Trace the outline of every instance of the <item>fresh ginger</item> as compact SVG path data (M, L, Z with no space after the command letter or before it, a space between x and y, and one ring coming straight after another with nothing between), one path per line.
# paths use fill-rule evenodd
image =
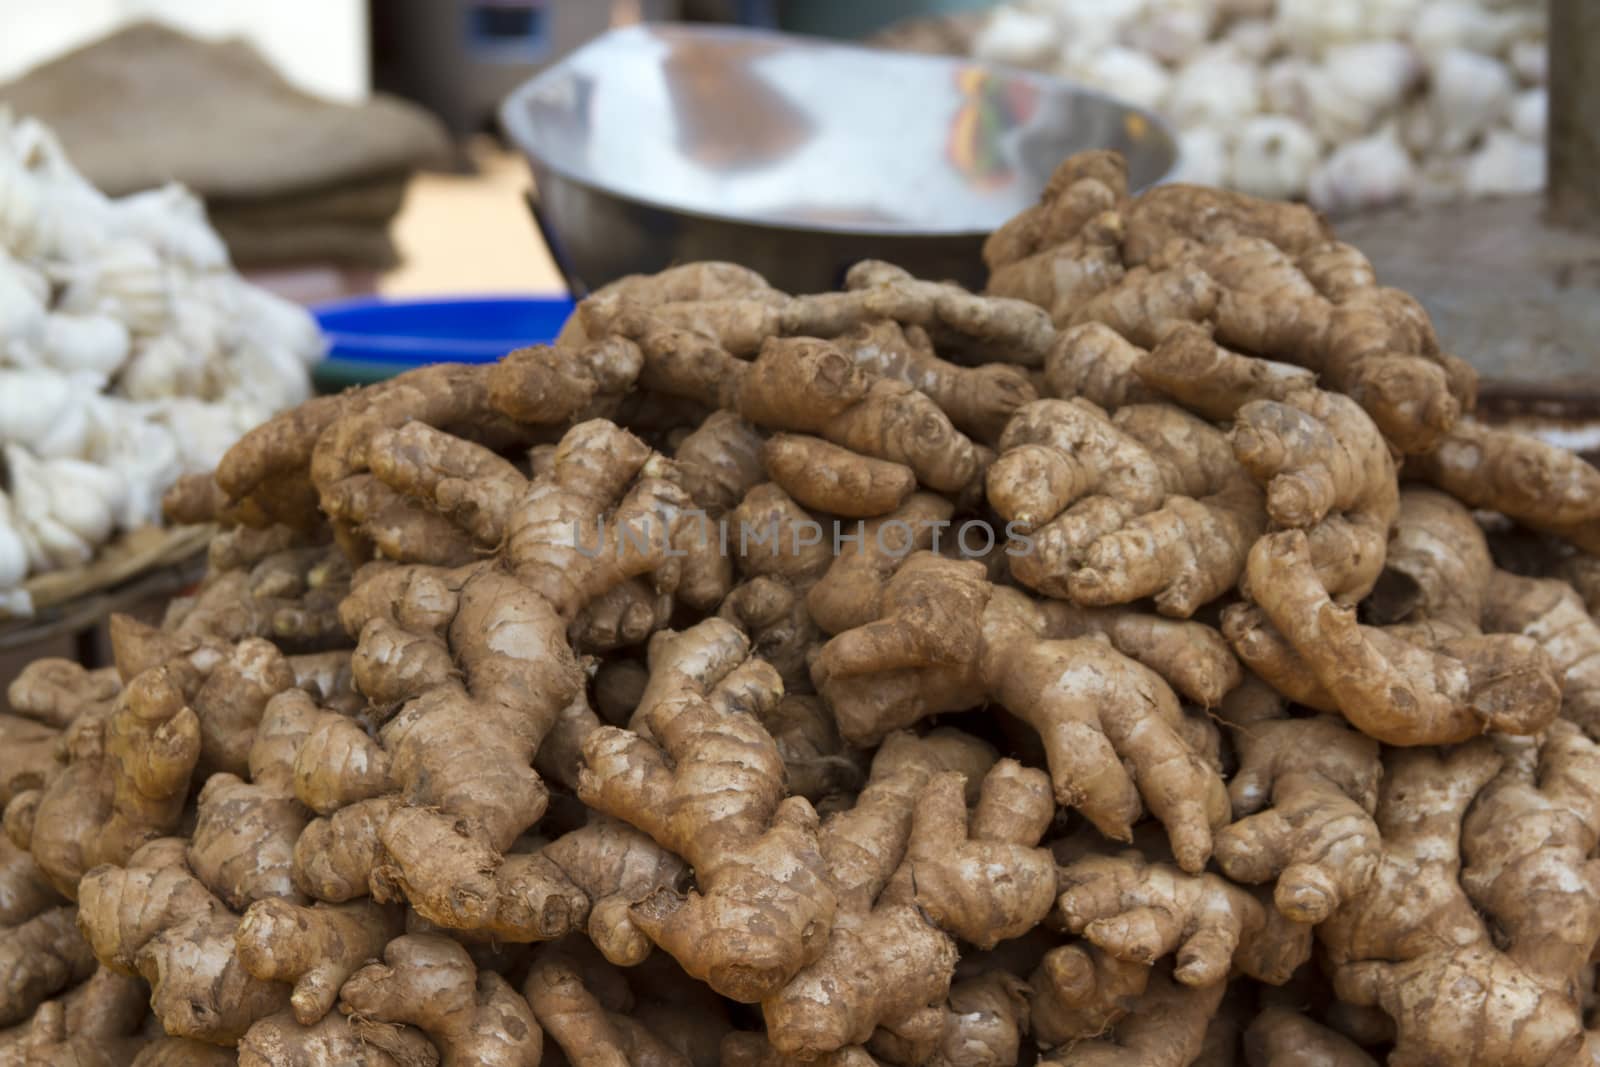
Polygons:
M959 563L920 552L908 559L885 589L880 618L836 637L825 646L812 668L819 690L835 709L842 735L852 743L871 744L891 731L942 711L963 710L993 699L1038 731L1048 754L1057 803L1077 808L1108 836L1125 841L1146 804L1167 826L1183 869L1200 870L1211 853L1212 834L1227 818L1227 796L1219 774L1192 750L1183 735L1183 713L1175 696L1160 677L1096 639L1048 639L1038 609L1020 592L990 586L977 563Z
M1192 989L1176 982L1158 969L1111 1036L1067 1044L1040 1060L1041 1064L1063 1067L1183 1067L1194 1062L1203 1049L1208 1023L1220 1004L1226 988L1223 982Z
M625 1067L636 1064L664 1067L691 1067L697 1046L705 1046L713 1064L729 1025L703 997L689 997L683 1007L698 1011L700 1019L685 1021L705 1033L688 1033L655 1009L664 1005L639 1003L622 973L573 944L560 943L542 950L529 969L523 991L537 1019L574 1067ZM658 968L649 977L683 984L681 972L673 976Z
M354 1020L338 1013L326 1014L313 1024L304 1025L287 1012L266 1017L254 1023L239 1042L237 1060L239 1067L425 1067L436 1067L440 1055L430 1040L413 1027ZM185 1067L188 1061L180 1061L179 1067Z
M1469 507L1495 510L1533 529L1549 532L1587 552L1600 552L1600 472L1577 455L1528 435L1464 420L1429 452L1409 459L1404 472L1446 491Z
M782 310L782 327L785 334L827 338L836 337L863 322L886 319L925 330L935 347L982 359L1000 359L1024 366L1041 366L1056 334L1048 313L1020 299L972 294L954 284L917 279L902 269L877 260L862 260L847 271L844 291L793 298Z
M1534 734L1554 720L1561 710L1561 677L1536 641L1520 635L1469 636L1445 640L1432 649L1357 622L1355 611L1332 602L1317 576L1308 539L1302 531L1288 530L1262 538L1252 551L1246 577L1262 618L1241 605L1230 609L1224 627L1242 660L1270 683L1319 710L1337 711L1367 735L1392 745L1448 744L1466 740L1487 730L1518 734Z
M1600 821L1594 788L1598 749L1570 724L1556 723L1540 742L1506 742L1503 755L1482 738L1445 755L1431 750L1405 750L1389 756L1377 814L1384 847L1370 891L1344 905L1318 932L1335 969L1335 991L1348 1004L1381 1007L1395 1022L1394 1063L1452 1062L1472 1066L1587 1063L1592 1055L1574 994L1574 979L1600 931L1591 855Z
M916 487L916 475L906 465L863 456L814 437L796 434L776 434L767 441L761 454L769 478L803 506L852 518L863 518L886 514L899 506Z
M1296 922L1314 924L1325 920L1340 904L1358 895L1373 875L1380 843L1373 817L1381 771L1377 742L1330 717L1294 718L1285 714L1280 697L1253 676L1221 702L1220 715L1230 728L1240 764L1229 786L1235 822L1216 835L1216 858L1226 876L1245 885L1276 879L1274 898L1278 911Z
M1158 186L1137 197L1123 208L1127 232L1124 247L1124 261L1136 265L1149 261L1170 248L1175 239L1214 245L1237 237L1261 238L1292 256L1303 255L1325 244L1329 238L1328 226L1309 206L1276 202L1224 190L1175 183Z
M991 273L1072 240L1091 219L1118 206L1127 197L1127 164L1121 155L1110 151L1088 151L1075 154L1058 165L1047 182L1037 204L1032 205L1001 225L984 243L983 258Z
M1201 268L1192 264L1177 264L1163 269L1137 265L1115 283L1081 304L1067 321L1068 326L1075 327L1093 323L1102 323L1131 343L1143 348L1152 348L1160 344L1172 331L1188 324L1207 320L1214 314L1220 296L1218 284Z
M926 331L917 326L903 327L891 320L863 323L833 339L836 346L862 368L875 374L909 383L931 398L960 431L980 441L992 444L1013 412L1037 396L1026 372L1010 363L993 363L970 367L940 359Z
M1120 280L1124 274L1120 245L1125 232L1122 217L1114 211L1105 211L1084 222L1074 235L1065 241L1021 259L993 266L986 288L988 294L1025 300L1047 310L1057 325L1066 324L1080 306Z
M236 950L243 966L256 978L291 983L294 989L289 1002L295 1018L302 1026L312 1026L333 1008L343 982L368 960L379 956L384 945L402 932L397 911L364 899L341 905L300 905L280 896L259 899L245 911L235 934Z
M114 667L87 670L78 663L64 659L42 658L28 664L7 687L6 701L16 714L46 727L65 728L80 718L93 717L107 712L123 686Z
M147 1042L138 1032L147 1015L146 992L141 981L100 967L86 980L57 999L41 1003L27 1023L0 1032L0 1064L10 1067L118 1067L128 1064Z
M163 838L149 842L128 858L126 866L101 865L85 875L79 888L79 925L99 962L121 973L141 975L150 985L152 1010L168 1034L221 1044L235 1044L254 1022L288 1006L288 987L256 978L244 967L234 948L239 919L186 864L187 843L181 839Z
M1157 402L1164 396L1159 390L1144 383L1139 376L1139 368L1147 362L1149 354L1103 323L1090 322L1062 331L1045 363L1043 378L1046 394L1061 399L1083 398L1110 412L1129 404Z
M1348 395L1365 409L1385 436L1401 453L1416 453L1430 450L1474 402L1476 383L1470 368L1442 354L1426 313L1404 293L1375 286L1348 293L1337 303L1324 298L1286 252L1263 238L1235 237L1201 249L1194 260L1220 287L1215 312L1217 340L1230 348L1303 366L1317 373L1323 387Z
M1085 401L1042 400L1020 410L1000 440L1001 454L987 473L987 491L992 506L1027 538L1011 555L1012 574L1029 587L1089 605L1120 604L1153 595L1161 612L1186 617L1236 584L1250 544L1262 533L1266 518L1259 489L1233 455L1225 434L1170 406L1139 405L1123 408L1111 419Z
M938 491L957 492L977 476L981 458L972 441L956 430L934 401L903 381L867 374L834 344L804 337L769 341L739 382L736 403L738 412L748 421L766 428L813 434L857 453L909 466L921 484Z
M768 1039L779 1053L807 1058L830 1054L864 1042L880 1027L902 1034L929 1026L942 1033L943 1011L956 961L955 943L917 906L917 879L907 861L966 819L964 785L984 773L994 758L986 746L965 735L946 733L920 740L901 734L885 743L874 760L871 777L853 807L830 816L819 836L828 881L840 907L820 956L762 1002ZM999 916L1026 899L1026 892L1010 900L980 873L973 872L972 899L999 909L967 916L978 921ZM936 780L941 810L924 813L918 803ZM1019 768L1004 773L1010 780L1025 782L1028 774ZM1018 832L1025 837L1039 829L1024 817ZM1052 876L1040 912L1049 908Z
M70 906L47 907L14 925L0 928L0 1026L9 1026L28 1018L45 999L88 977L95 969L95 957L75 926L76 911Z
M26 836L15 843L27 847L58 893L75 900L80 876L99 863L123 863L143 844L176 829L183 813L191 774L202 749L202 729L198 718L165 668L158 668L131 679L110 715L76 732L74 759L39 793L20 793L7 809L27 812L26 818L8 817L7 832Z
M1187 874L1165 864L1146 862L1141 853L1132 851L1113 856L1092 856L1077 860L1062 868L1059 908L1067 928L1118 960L1149 965L1169 955L1174 955L1174 979L1195 989L1225 982L1234 967L1260 980L1280 985L1310 956L1311 928L1276 916L1248 892L1213 874Z
M647 734L603 726L585 739L578 794L592 808L633 824L694 868L696 889L687 895L660 889L628 909L634 924L694 976L730 998L753 1003L782 985L823 950L835 905L816 845L817 814L802 797L784 798L784 767L775 742L755 718L736 709L774 704L782 691L776 673L762 661L749 659L746 638L728 623L710 619L681 634L664 632L651 639L651 682L634 715L634 724Z
M868 260L835 293L789 296L733 264L697 264L615 282L583 302L558 340L489 365L432 367L280 415L170 497L173 515L220 524L204 582L154 626L114 616L110 670L44 661L20 674L0 726L0 969L10 994L0 1064L537 1064L544 1048L577 1064L1002 1067L1019 1062L1215 1067L1231 1062L1369 1064L1321 1023L1394 1063L1576 1067L1594 1056L1585 1021L1600 930L1595 682L1600 636L1583 600L1592 471L1564 452L1470 421L1475 376L1442 349L1425 313L1305 208L1174 186L1130 198L1119 157L1090 152L1063 163L1040 201L986 242L991 292L979 295ZM1472 510L1496 510L1533 532L1514 534Z
M1583 728L1592 737L1600 737L1600 630L1577 593L1561 580L1523 577L1497 570L1488 584L1482 626L1488 632L1520 634L1537 642L1563 680L1562 716Z
M1244 1051L1248 1067L1377 1067L1377 1063L1358 1046L1340 1034L1287 1007L1272 1006L1263 1009L1249 1025L1244 1038Z
M477 970L464 947L452 940L432 935L406 935L387 943L381 962L370 963L346 980L340 993L342 1006L360 1019L413 1025L424 1033L439 1050L441 1067L537 1067L541 1059L543 1034L526 1000L500 974Z

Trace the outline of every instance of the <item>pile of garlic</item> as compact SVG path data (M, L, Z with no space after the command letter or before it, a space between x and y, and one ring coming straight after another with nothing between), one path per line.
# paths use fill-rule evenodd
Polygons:
M200 201L176 184L114 200L101 194L75 170L46 126L0 112L0 615L28 615L32 606L20 585L30 574L84 564L118 531L160 521L160 496L182 473L209 470L244 431L310 395L309 369L325 348L314 320L302 309L246 282L231 270L224 244L208 224Z
M1179 131L1184 157L1182 180L1230 187L1262 197L1305 199L1326 212L1348 212L1404 201L1423 202L1535 192L1543 185L1547 19L1544 0L1021 0L993 9L975 40L974 53L985 60L1045 70L1094 86L1165 115Z

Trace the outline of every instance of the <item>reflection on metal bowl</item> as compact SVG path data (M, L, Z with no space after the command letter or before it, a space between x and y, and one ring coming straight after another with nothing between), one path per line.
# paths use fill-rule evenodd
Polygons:
M792 292L834 288L848 265L867 256L892 260L923 276L982 283L979 249L984 235L1035 200L1056 163L1079 149L1114 148L1127 155L1135 188L1161 181L1178 160L1174 139L1159 119L1103 95L1045 76L944 57L892 53L786 35L721 27L645 25L613 30L528 82L502 103L501 123L532 164L538 191L529 202L574 292L581 293L623 275L703 258L745 263Z

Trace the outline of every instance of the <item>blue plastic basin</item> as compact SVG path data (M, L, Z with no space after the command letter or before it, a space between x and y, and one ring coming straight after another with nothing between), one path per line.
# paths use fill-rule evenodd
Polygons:
M553 341L575 306L565 297L487 296L422 300L392 300L369 297L321 305L312 310L329 342L328 357L313 374L319 389L335 389L384 379L422 365L441 362L483 363L497 360L516 347Z

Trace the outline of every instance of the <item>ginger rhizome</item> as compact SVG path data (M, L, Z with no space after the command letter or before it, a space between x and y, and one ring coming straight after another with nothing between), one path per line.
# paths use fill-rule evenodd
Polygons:
M213 475L186 478L165 501L172 520L215 522L204 581L151 622L112 617L112 668L42 660L18 674L0 727L0 1064L297 1067L523 1064L1007 1067L1012 1064L1581 1064L1591 1059L1600 831L1600 594L1590 529L1600 482L1578 456L1472 418L1475 382L1422 312L1307 208L1179 185L1134 192L1115 153L1064 160L1039 201L986 241L987 293L862 261L833 293L787 294L733 263L690 264L613 281L583 300L557 339L479 366L441 365L300 406L245 435Z
M1042 400L1019 410L999 440L1000 456L988 471L987 495L992 506L1013 525L1018 549L1010 560L1014 576L1029 587L1085 605L1121 605L1150 595L1163 613L1184 617L1233 588L1243 568L1246 552L1267 524L1260 489L1234 457L1226 436L1202 420L1169 406L1140 405L1123 408L1110 418L1086 401Z
M992 699L1037 730L1047 752L1057 803L1078 809L1109 837L1125 841L1146 807L1167 826L1180 862L1186 870L1200 870L1211 853L1212 835L1227 819L1227 792L1217 771L1185 739L1185 715L1174 693L1160 675L1118 652L1111 643L1090 638L1052 638L1049 615L1016 591L992 586L984 578L981 566L921 553L908 559L885 589L879 618L835 637L821 652L813 668L820 692L834 706L843 735L854 743L870 743L935 713L967 709Z
M635 925L693 975L734 1000L755 1002L785 983L823 949L837 903L824 878L816 840L817 814L803 797L784 797L784 764L774 741L750 710L777 702L782 685L770 664L749 657L745 635L722 620L709 620L681 633L663 631L650 641L652 680L633 715L634 730L600 726L585 739L577 794L587 805L637 827L693 867L696 886L686 896L664 887L628 909Z

